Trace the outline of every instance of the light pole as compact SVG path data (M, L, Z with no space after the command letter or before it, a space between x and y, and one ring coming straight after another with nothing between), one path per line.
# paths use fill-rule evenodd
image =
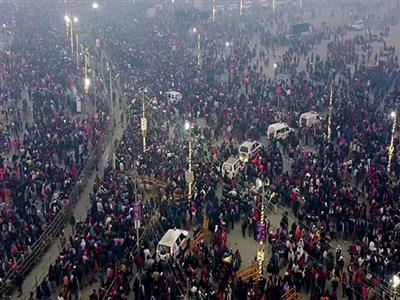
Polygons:
M192 158L193 154L192 143L192 136L191 138L192 130L192 126L190 122L191 121L186 121L184 127L185 129L188 133L188 170L185 177L188 184L188 200L189 204L192 200L193 190L194 179L194 175L192 167Z
M109 72L109 92L110 112L111 120L112 132L114 129L114 125L113 106L113 85L115 81L116 81L120 74L121 73L117 73L115 77L113 79L112 74L112 69L111 65L107 62L107 69ZM112 166L114 170L115 168L115 160L114 145L114 141L111 141L111 152Z
M142 111L141 128L143 140L143 152L147 151L146 150L147 144L146 145L147 139L147 123L146 110L146 106L145 93L147 93L147 89L146 88L142 90L143 99L142 97Z
M141 125L141 129L143 141L143 152L147 152L147 143L148 127L147 110L147 106L148 106L152 107L152 104L158 103L156 97L150 97L145 95L149 93L153 95L155 94L149 88L145 87L144 88L140 88L138 93L135 95L135 99L137 99L141 98L142 100L142 110Z
M270 182L268 178L264 180L260 178L256 178L256 187L258 191L261 189L262 200L260 206L260 218L257 230L257 238L259 243L257 255L257 261L259 274L262 275L264 271L265 251L266 234L265 213L266 208L268 207L271 201L275 197L276 193L270 193L269 186L270 186ZM267 199L267 194L266 187L268 190L268 202Z
M257 255L257 259L258 269L259 273L262 275L264 270L265 252L266 229L264 219L265 221L265 199L266 197L265 186L269 187L269 181L267 178L265 183L261 178L257 178L256 183L256 185L257 189L261 189L262 194L262 198L260 208L260 218L257 230L257 232L259 243Z
M201 67L202 63L201 42L201 34L199 30L195 27L194 26L193 31L196 35L197 32L197 61L198 67Z
M329 101L328 114L328 126L327 130L328 142L331 142L332 132L332 121L333 103L333 89L331 88Z
M240 16L242 16L243 12L243 0L240 0L239 6Z
M390 175L392 165L393 157L395 153L395 140L396 136L397 118L397 114L394 110L391 114L391 117L393 121L391 135L391 140L389 148L389 157L388 161L387 170L388 174Z
M212 0L212 21L215 22L216 10L216 0Z
M95 3L92 3L92 8L94 9L95 15L95 34L96 42L97 44L98 34L98 18L97 14L99 6L97 2L93 2Z
M72 54L74 50L74 45L73 30L73 19L71 13L69 17L70 31L70 37L71 49Z
M76 37L76 61L77 69L79 69L79 35L78 18L76 17L75 16L73 20L75 24L76 22L76 35L75 33Z
M86 49L85 52L85 68L84 73L85 71L84 88L86 93L87 93L91 84L90 78L88 76L89 60L89 56L88 49Z
M69 34L69 24L71 21L68 13L66 13L64 17L65 22L66 26L66 35L68 38Z

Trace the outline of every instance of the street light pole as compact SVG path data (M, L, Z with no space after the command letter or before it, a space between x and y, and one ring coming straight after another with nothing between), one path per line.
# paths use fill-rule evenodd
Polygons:
M243 12L243 0L240 0L239 8L240 12L240 16L242 16Z
M259 274L262 275L264 271L265 251L266 232L265 215L265 210L275 195L275 193L268 193L269 198L266 204L266 188L269 188L270 182L268 178L264 180L258 178L256 181L256 186L259 190L261 188L262 195L262 199L260 207L260 213L259 228L257 231L257 237L259 241L257 256L257 261Z
M79 29L78 25L76 27L76 61L77 69L79 69ZM77 24L78 24L78 19L77 17L74 17L74 22Z
M197 45L198 51L198 66L201 67L202 63L201 47L201 35L199 31L198 36L198 41Z
M74 51L74 45L73 30L73 21L71 13L69 18L70 22L70 36L71 50L72 54Z
M331 88L329 101L328 114L329 112L328 121L328 133L327 131L328 138L328 142L331 142L332 130L332 121L333 103L333 88Z
M186 176L186 180L188 184L188 202L191 203L193 195L194 174L193 171L192 165L193 151L192 139L191 135L192 133L191 129L192 127L190 122L186 120L185 125L185 129L187 130L188 134L188 171Z
M215 22L216 10L216 0L213 0L212 3L212 21Z
M94 2L93 4L92 2L92 8L94 9L95 13L95 26L96 40L98 37L98 22L97 11L99 6L98 3Z
M396 136L397 118L397 114L394 110L391 114L391 117L393 120L391 135L391 140L389 148L389 157L388 161L387 170L388 174L390 175L392 165L393 157L395 153L395 140Z
M147 151L146 150L147 144L147 127L146 108L146 104L145 95L146 89L145 89L141 92L143 93L142 104L142 115L141 126L143 141L143 152Z
M262 236L266 234L265 230L265 221L264 223L265 215L265 183L262 179L257 179L256 186L261 187L262 193L262 198L260 208L260 213L259 230L264 230L263 234L262 232L257 232L259 235L259 243L258 248L257 257L258 271L262 276L264 267L263 269L265 258L265 244L263 239Z
M90 85L90 79L88 78L88 74L89 58L88 51L86 48L85 53L85 65L84 72L85 77L84 82L84 88L86 93L87 93Z
M69 34L69 25L70 21L71 21L69 17L69 13L66 12L64 18L66 26L66 35L68 38Z

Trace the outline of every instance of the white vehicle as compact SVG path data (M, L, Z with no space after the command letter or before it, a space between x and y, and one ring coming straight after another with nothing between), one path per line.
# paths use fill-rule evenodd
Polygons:
M179 102L182 98L182 94L180 92L174 91L170 91L166 93L167 100L174 103Z
M169 259L171 257L176 257L181 249L185 249L188 244L188 240L189 232L181 229L169 229L164 235L157 245L157 249L156 253L159 258L164 261Z
M239 148L239 157L242 162L249 162L256 154L261 148L261 144L258 142L249 140L242 143Z
M312 125L320 123L321 119L320 114L314 111L309 111L311 112L307 112L300 115L299 124L300 127L311 127Z
M356 21L351 25L351 28L354 30L363 30L365 27L364 21L361 19Z
M286 123L276 123L269 125L268 129L267 134L269 140L280 139L286 139L289 135L292 130Z
M230 179L231 179L237 176L239 173L242 166L242 161L237 157L231 156L223 163L221 173L222 173L222 177L225 177L225 175Z

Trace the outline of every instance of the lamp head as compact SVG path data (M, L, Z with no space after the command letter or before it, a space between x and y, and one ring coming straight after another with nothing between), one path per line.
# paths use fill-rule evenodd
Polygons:
M185 122L184 126L185 130L189 130L191 126L191 125L189 121L185 121Z
M262 179L258 178L256 180L256 186L257 188L261 188L263 186L263 182Z
M393 284L393 288L395 288L395 289L399 286L400 282L400 277L398 275L394 275L392 280Z
M89 78L85 78L84 83L85 89L88 89L91 83L90 79Z
M92 5L93 10L94 9L98 9L98 3L94 2Z

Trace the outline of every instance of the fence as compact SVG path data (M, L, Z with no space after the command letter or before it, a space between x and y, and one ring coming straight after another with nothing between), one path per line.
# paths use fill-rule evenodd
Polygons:
M17 267L7 273L2 285L0 287L0 297L4 298L8 294L10 293L14 286L14 279L17 272L26 275L38 263L43 255L53 243L54 241L59 235L65 224L68 220L83 188L86 185L91 174L92 169L97 166L98 162L101 157L105 147L111 138L112 134L112 126L109 124L106 129L105 134L101 136L98 142L89 157L73 188L73 189L68 198L69 200L68 204L58 213L52 222L45 230L38 240L31 246L17 263Z

